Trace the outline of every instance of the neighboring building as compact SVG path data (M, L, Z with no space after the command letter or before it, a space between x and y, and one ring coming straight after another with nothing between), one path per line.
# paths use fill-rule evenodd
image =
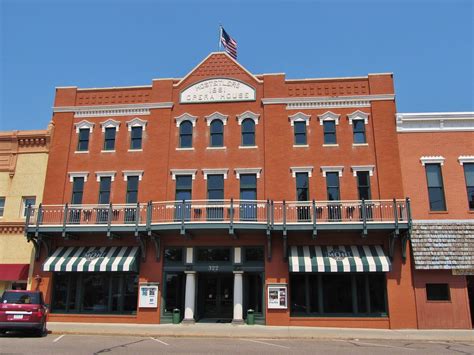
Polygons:
M51 306L50 321L158 323L171 322L173 309L178 309L184 322L207 320L241 323L251 308L258 322L270 325L298 325L376 328L417 328L417 319L408 234L410 227L410 205L403 191L395 118L396 110L392 74L371 74L362 77L289 80L282 74L253 75L225 53L212 53L182 79L154 79L151 86L81 89L74 87L57 88L53 114L55 134L51 144L43 205L29 211L27 236L39 249L34 274L39 276L31 287L42 290Z
M414 276L419 328L471 328L474 317L474 121L474 112L454 112L450 113L397 113L397 125L404 190L411 199L413 226L411 238L415 268Z
M31 283L30 264L32 260L32 245L27 243L24 234L26 205L30 204L34 205L41 202L42 198L47 164L50 135L49 131L41 130L39 131L22 131L0 132L0 295L8 288L26 289L27 282Z

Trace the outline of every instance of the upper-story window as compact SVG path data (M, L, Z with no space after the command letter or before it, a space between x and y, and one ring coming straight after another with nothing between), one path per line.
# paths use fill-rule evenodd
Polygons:
M211 200L223 200L224 198L224 175L220 174L215 174L211 175L207 175L207 198Z
M250 118L247 118L242 121L242 146L254 146L255 144L255 124L254 120Z
M221 120L216 119L211 122L210 127L210 146L213 147L223 147L224 145L223 128L223 124Z
M127 185L126 202L127 204L136 203L138 202L138 194L139 176L134 175L136 176L128 176L127 179Z
M103 150L106 151L111 151L115 150L115 145L116 129L112 127L107 127L109 128L105 128L104 137L104 143Z
M324 144L337 144L336 133L336 126L334 121L325 121L324 123L323 121L324 137Z
M25 217L26 217L27 213L27 209L29 205L34 206L36 203L36 197L34 196L26 196L22 197L22 203L23 211L22 216Z
M88 151L89 144L89 140L90 130L87 128L81 128L80 130L79 128L79 133L78 142L77 151Z
M109 204L110 202L111 187L112 177L110 176L103 176L101 178L100 176L99 192L98 204Z
M191 200L192 196L192 183L193 175L177 175L176 178L176 191L175 198L177 201L190 200Z
M328 172L326 173L327 193L327 197L328 201L339 201L340 199L339 173L337 172Z
M128 150L141 150L142 148L142 143L143 133L146 129L147 121L142 120L138 118L134 118L133 120L127 122L128 129L130 132L130 149Z
M357 183L359 199L362 200L370 200L371 198L370 178L369 171L357 171L356 173L357 179Z
M306 127L309 125L310 115L307 115L301 112L299 112L289 117L290 122L293 127L294 131L294 146L307 146L307 131Z
M5 197L0 197L0 217L3 217L4 213L5 203Z
M353 144L363 144L367 143L366 134L366 130L365 126L368 124L368 120L369 114L368 114L358 110L353 113L348 115L349 123L351 125L353 125Z
M84 184L85 178L83 177L73 177L73 184L72 189L71 204L75 205L78 204L82 204L83 193L84 189Z
M304 173L300 172L302 173L297 173L295 174L296 180L296 189L297 201L308 201L309 199L309 180L308 173Z
M240 199L243 200L256 200L257 198L257 178L256 174L240 174L239 178L240 180Z
M339 117L341 116L332 112L328 111L328 112L318 116L320 120L320 123L323 127L323 132L324 136L323 143L325 145L337 145L336 131L336 127L339 123Z
M430 209L432 211L446 211L446 206L444 190L442 174L441 168L441 164L431 163L425 164L427 180L428 190Z
M76 151L81 152L87 152L89 148L89 144L90 134L91 134L93 130L94 124L87 121L82 121L80 122L75 124L76 130L77 135L78 133L78 143Z
M463 163L465 177L467 192L469 210L474 210L474 163Z
M191 122L186 120L186 121L181 122L179 129L179 133L180 137L179 142L179 147L182 148L192 148L193 130L193 126Z

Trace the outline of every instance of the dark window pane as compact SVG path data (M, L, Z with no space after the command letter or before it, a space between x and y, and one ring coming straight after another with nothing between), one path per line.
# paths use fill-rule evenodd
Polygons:
M387 313L386 307L386 303L385 298L386 287L385 274L375 274L368 274L369 287L370 309L370 313Z
M446 210L445 198L444 193L443 183L440 164L425 164L427 180L428 191L430 206L431 211L442 211Z
M87 151L88 149L89 137L90 131L87 127L87 129L79 129L79 135L77 151Z
M208 184L208 189L223 189L224 187L224 176L219 174L220 175L209 175L207 176Z
M190 189L192 186L192 176L190 175L179 175L181 176L176 176L176 187L180 189Z
M108 292L109 286L104 274L99 274L95 273L91 274L85 273L83 279L84 279L82 287L83 291L83 302L82 307L83 311L87 312L102 313L107 313L108 309Z
M165 262L182 262L183 260L183 249L181 248L165 248L164 252L164 256Z
M333 121L324 121L323 123L324 137L324 144L335 144L337 143L336 139L336 135L335 122Z
M337 172L327 172L326 175L327 191L328 199L329 201L340 200L339 183L339 173Z
M124 275L124 279L123 284L124 284L123 295L123 313L136 313L137 307L138 283L139 276L136 274L129 273ZM122 295L117 295L118 298Z
M211 147L222 147L223 145L223 137L222 133L213 133L215 134L211 134Z
M446 209L444 197L444 193L443 188L431 187L433 188L428 188L429 199L430 205L430 210L435 211L445 211Z
M164 311L171 313L175 309L179 309L183 314L183 310L184 278L184 273L167 273L165 282L166 284L166 290Z
M257 194L255 189L241 189L240 192L240 199L243 200L256 200L257 198Z
M297 188L308 188L308 174L306 173L296 173L296 182Z
M244 188L256 188L257 182L256 174L241 174L240 177L240 185L241 189Z
M468 198L469 208L470 210L474 210L474 187L469 187L467 190Z
M368 279L367 274L357 274L354 276L356 280L357 307L358 314L359 313L367 313L368 311L368 307L367 309L368 303L367 293L368 287Z
M450 299L450 294L449 285L445 283L440 283L436 284L426 284L426 288L427 300L430 301L449 301Z
M426 164L426 170L428 183L428 187L441 187L442 185L441 168L439 164Z
M306 122L294 122L294 129L295 133L301 133L305 134L306 132Z
M115 141L116 129L114 128L107 128L105 129L104 140L104 150L114 150L115 148Z
M263 290L262 275L259 273L245 273L244 276L245 283L244 294L244 306L246 310L253 309L255 313L260 313L263 311L262 304L263 294Z
M255 144L255 134L253 133L242 133L242 145L245 146L254 146Z
M131 130L131 144L130 148L133 149L141 149L142 147L142 127L132 127Z
M366 143L365 126L365 124L363 120L355 120L354 119L353 124L354 143Z
M137 176L128 176L127 181L127 190L126 203L137 203L138 199L138 185L139 177Z
M361 133L357 132L358 133L354 133L354 143L358 144L362 144L367 142L366 141L365 133Z
M228 248L198 248L197 251L197 260L202 262L209 261L215 262L220 261L225 262L230 261L230 249Z
M178 201L187 200L191 200L191 191L183 190L179 190L181 191L176 191L176 200Z
M466 183L468 200L469 209L474 211L474 164L472 163L463 163L464 169Z
M189 121L183 121L180 125L180 133L183 134L192 134L193 127L191 122Z
M337 274L326 274L322 276L323 284L323 295L324 313L353 313L352 302L352 296L351 275Z
M245 250L245 261L262 262L264 261L264 249L261 247L247 247L243 250Z
M299 274L290 274L290 309L291 313L296 314L302 314L309 313L306 302L306 292L305 275Z
M76 177L74 178L73 179L73 190L71 199L71 203L74 204L82 204L83 191L84 183L84 178L80 177Z
M217 119L216 119L212 121L210 126L211 134L214 133L223 133L223 124L221 120Z
M318 275L308 275L309 298L309 311L312 313L319 313L319 298L318 279Z
M110 202L110 197L111 181L111 177L102 177L100 180L99 200L99 204L109 204Z
M188 148L192 147L192 129L193 131L192 123L188 121L185 121L181 123L180 128L180 147L184 148Z
M297 145L305 145L307 144L306 133L306 123L304 122L294 122L294 144Z
M359 197L360 200L364 199L365 200L370 200L371 198L370 183L370 177L369 172L362 171L358 171L360 172L357 172L357 178Z

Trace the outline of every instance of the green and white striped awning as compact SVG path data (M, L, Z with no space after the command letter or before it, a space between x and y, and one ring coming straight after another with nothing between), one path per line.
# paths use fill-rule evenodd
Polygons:
M390 271L391 263L389 259L384 253L382 247L378 245L372 245L368 246L291 246L290 250L289 263L290 272L386 272Z
M139 250L138 247L59 247L52 256L48 257L43 266L43 271L50 272L126 272L131 271L138 272L139 257L138 259Z

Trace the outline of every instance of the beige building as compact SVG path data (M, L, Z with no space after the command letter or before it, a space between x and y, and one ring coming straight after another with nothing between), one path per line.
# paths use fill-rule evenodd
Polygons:
M7 288L26 288L32 279L30 267L34 253L33 245L27 242L24 234L25 214L25 207L29 204L37 204L42 201L44 184L47 165L50 136L50 130L35 130L33 131L20 131L0 132L0 296Z

